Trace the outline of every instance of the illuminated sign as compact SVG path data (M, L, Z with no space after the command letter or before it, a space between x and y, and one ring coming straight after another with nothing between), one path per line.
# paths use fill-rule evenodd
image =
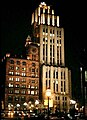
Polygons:
M49 107L53 107L53 100L51 100L53 99L49 100ZM47 106L48 104L48 100L44 100L44 105Z

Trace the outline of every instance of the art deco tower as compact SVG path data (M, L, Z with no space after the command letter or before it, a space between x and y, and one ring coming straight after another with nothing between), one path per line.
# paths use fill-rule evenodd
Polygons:
M40 44L40 55L39 53L40 59L40 73L40 81L42 86L41 89L42 101L44 101L47 99L46 92L47 88L50 88L52 96L50 98L53 103L54 108L57 107L62 111L63 110L67 110L68 112L69 108L70 101L71 95L71 71L66 67L65 66L65 60L64 43L64 28L61 28L59 25L59 16L55 16L54 14L54 10L49 6L47 6L45 2L41 2L39 6L32 14L32 20L31 24L33 27L33 35L36 41L36 42Z

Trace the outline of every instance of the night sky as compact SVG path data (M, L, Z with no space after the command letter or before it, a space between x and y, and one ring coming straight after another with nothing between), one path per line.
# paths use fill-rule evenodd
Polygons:
M75 83L77 78L78 80L78 74L76 74L79 68L78 67L79 65L77 64L81 63L81 62L86 64L87 58L87 57L84 56L87 56L87 45L86 41L87 39L86 35L87 35L86 31L87 25L87 13L86 1L85 3L80 1L77 2L76 0L71 0L67 1L63 0L46 0L46 4L48 5L52 5L54 10L55 10L55 15L59 15L60 17L60 26L63 27L64 27L65 35L65 48L66 66L69 66L72 71L74 81ZM30 27L31 21L31 15L35 8L40 4L41 0L36 0L22 1L18 2L13 0L13 1L5 3L7 2L3 1L1 4L1 15L0 13L1 19L1 48L0 56L1 58L8 52L9 52L13 54L23 54L25 47L24 47L27 36L31 34L31 25ZM74 74L75 72L75 76Z

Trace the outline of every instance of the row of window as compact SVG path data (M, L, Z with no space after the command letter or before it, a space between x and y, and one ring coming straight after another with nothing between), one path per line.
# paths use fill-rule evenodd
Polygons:
M27 62L23 61L24 62L16 61L17 66L18 65L23 64L21 65L26 66L27 64ZM14 64L16 62L12 59L8 62L10 62L10 64ZM33 60L36 60L36 55L33 55L32 59L33 57ZM32 66L35 66L35 63L32 63Z
M12 100L17 101L26 101L26 97L24 96L10 96L9 94L8 99L8 101L14 101Z
M14 69L14 66L10 66L9 69L10 70L15 70L13 69L18 70L26 71L26 68L24 66L23 68L16 66ZM29 72L38 72L38 68L30 67L29 70ZM21 69L20 70L20 68L21 68Z
M23 85L17 84L9 83L8 85L9 89L11 87L12 88L13 87L17 88L21 87L22 88L26 88L37 89L38 87L37 86L33 86L29 85L26 86L26 84L21 84ZM35 85L36 85L36 84L35 83Z
M25 78L19 79L21 78L17 78L9 77L8 80L10 81L12 81L16 80L14 81L26 82L26 79ZM38 83L38 81L36 80L32 80L28 79L27 81L30 83Z
M54 92L58 92L58 80L54 81L53 82L53 90ZM61 81L61 85L60 89L61 87L61 92L65 92L66 88L65 83L65 81ZM49 88L51 88L51 85L50 80L46 80L46 89Z
M54 47L55 49L54 45L50 45L50 54L48 56L48 48L49 50L47 43L45 44L43 44L43 60L46 60L47 62L47 58L50 57L50 61L53 63L55 63L55 59L54 57L55 53L57 56L57 64L61 63L61 46L57 46L57 51L55 51Z
M20 81L20 78L16 78L14 79L13 77L9 77L8 80L11 81L15 81L13 80L17 81L26 82L26 79L24 78L23 77Z
M9 71L9 75L14 75L19 76L20 75L24 77L25 75L25 77L28 76L27 74L23 72L23 73L20 74L20 72L15 72L15 75L13 71ZM38 77L38 74L36 73L31 73L31 75L29 76L34 77Z
M41 16L41 22L40 22L40 16L38 16L39 24L41 23L41 24L50 25L51 26L52 25L52 26L59 26L59 22L58 21L57 18L52 19L52 17L49 16L49 18L48 18L48 15L45 15L43 19L43 16ZM49 19L49 20L48 19Z
M43 45L45 41L46 42L49 40L47 39L49 38L45 37L43 39ZM54 39L50 39L50 44L54 44ZM57 47L59 43L60 44L61 44L61 40L57 40Z
M10 64L14 64L15 62L14 60L10 60ZM16 61L17 66L18 65L22 64L21 63L20 61ZM23 60L22 65L26 65L26 62L24 61Z
M56 71L54 70L53 74L53 78L59 79L58 78L58 71ZM51 73L52 75L51 71L47 72L46 73L46 78L51 78ZM60 74L61 74L61 79L64 79L65 81L65 71L62 72L62 70Z
M47 28L43 28L43 32L48 33L48 29ZM50 33L53 34L55 34L55 31L52 29L50 29ZM58 31L57 29L57 35L61 36L61 31Z
M62 99L63 101L67 101L67 97L64 97L63 95ZM55 99L56 100L60 100L60 96L56 96Z
M20 89L13 90L11 89L7 92L10 94L22 94L27 95L25 94L34 95L38 95L38 91L36 90L21 90L23 89L19 90Z

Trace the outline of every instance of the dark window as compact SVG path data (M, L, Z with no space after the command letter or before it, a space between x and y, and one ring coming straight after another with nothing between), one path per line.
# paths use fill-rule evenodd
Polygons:
M20 65L20 61L16 61L17 65Z
M58 95L58 100L60 100L60 97Z
M57 100L57 96L56 95L55 100Z
M22 96L21 99L21 101L25 101L26 100L24 96Z
M8 96L8 101L13 101L13 96Z
M64 73L64 80L65 78L65 71Z
M53 29L53 33L54 35L54 31Z
M32 63L32 66L35 66L35 63Z
M45 16L45 23L47 26L47 18Z
M35 83L35 80L32 80L32 83Z
M45 32L45 28L43 28L43 32Z
M14 66L10 66L9 68L10 70L14 70Z
M47 43L46 45L46 57L47 55Z
M50 18L50 25L52 25L52 18Z
M10 63L13 64L14 64L14 60L10 60Z
M65 80L64 82L64 93L66 89L65 84Z
M50 79L49 81L49 90L50 88Z
M47 71L46 74L46 79L48 75L47 76Z
M63 81L61 81L61 86L63 86Z
M26 65L26 62L22 62L22 65Z
M52 43L52 39L50 39L50 43Z
M43 41L45 41L45 38L43 38Z
M56 72L56 78L58 78L58 72Z
M56 84L56 90L58 93L58 84Z
M55 93L55 83L53 83L53 89Z
M52 29L50 29L50 33L52 33Z
M32 72L35 72L35 69L32 69Z
M15 98L15 101L19 101L19 97L17 95Z

